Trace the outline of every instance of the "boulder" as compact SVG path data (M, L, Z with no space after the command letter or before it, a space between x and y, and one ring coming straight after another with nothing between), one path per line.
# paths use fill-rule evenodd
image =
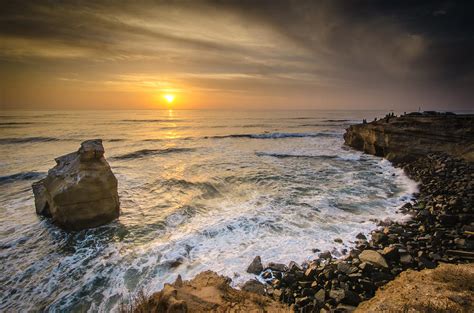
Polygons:
M369 263L377 267L386 268L388 268L388 265L386 261L382 255L376 251L372 250L365 250L359 255L359 259L363 262Z
M256 256L250 265L248 266L247 271L249 273L258 275L263 271L263 267L260 256Z
M265 295L266 294L265 290L265 286L257 280L253 279L246 282L242 285L241 290L249 292L254 293L261 295Z
M56 158L56 166L49 170L47 177L37 182L33 183L32 187L35 198L35 205L37 214L52 218L55 224L67 230L79 230L96 227L110 222L119 216L119 199L117 191L117 180L104 156L104 148L100 139L84 141L78 151Z

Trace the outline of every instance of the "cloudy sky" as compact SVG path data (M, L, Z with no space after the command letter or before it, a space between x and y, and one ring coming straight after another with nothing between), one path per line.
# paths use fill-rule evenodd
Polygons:
M187 109L204 108L241 109L393 109L397 110L438 109L452 110L474 108L474 1L225 1L0 1L0 104L2 109L82 109L165 108L163 94L176 94L175 108Z

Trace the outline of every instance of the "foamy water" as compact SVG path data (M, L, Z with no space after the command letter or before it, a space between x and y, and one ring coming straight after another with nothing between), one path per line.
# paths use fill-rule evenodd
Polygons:
M316 257L315 249L332 251L339 256L360 231L366 234L375 227L374 219L403 219L395 210L416 191L416 184L385 160L358 152L343 146L343 131L351 123L383 115L382 112L331 112L315 111L293 112L141 111L112 112L2 112L0 120L0 310L109 311L142 288L150 293L157 290L180 274L187 280L203 270L210 269L231 277L236 285L252 277L244 271L255 256L260 255L265 262L302 262ZM81 141L92 138L103 138L107 158L118 179L122 213L119 220L100 228L67 234L35 214L31 183L43 177L54 164L53 158L77 149ZM344 244L334 243L335 238L343 238Z

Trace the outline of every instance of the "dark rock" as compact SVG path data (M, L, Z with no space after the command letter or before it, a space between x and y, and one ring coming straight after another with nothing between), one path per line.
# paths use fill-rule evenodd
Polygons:
M248 265L247 272L249 273L259 275L263 270L263 268L260 256L256 256L249 266Z
M267 266L267 269L270 269L274 271L284 272L288 270L287 266L284 264L270 262Z
M343 304L341 303L340 305L339 303L334 311L336 313L347 313L354 312L356 308L357 307L349 305Z
M381 244L386 242L388 238L384 233L376 232L372 234L372 239L375 244Z
M331 289L329 293L329 297L333 299L338 303L342 303L350 305L357 305L359 304L361 300L357 293L352 292L352 291L341 289Z
M434 262L433 262L426 257L424 256L420 257L419 258L420 267L425 268L432 269L436 267L438 265Z
M266 294L264 285L258 281L253 279L246 282L245 281L244 285L240 288L245 291L262 295L264 295Z
M399 253L397 248L392 246L393 247L385 247L381 253L383 257L387 260L392 261L398 261L399 259Z
M341 262L337 264L337 270L346 274L350 274L351 272L351 265L345 262Z
M295 304L299 306L300 307L302 307L308 304L311 300L311 298L307 297L300 297L295 299Z
M295 262L293 261L291 261L288 266L289 270L293 272L300 271L302 271L301 267Z
M314 296L314 294L315 294L317 290L316 290L312 288L304 288L303 290L302 288L301 294L304 296Z
M320 258L327 259L331 259L332 257L331 253L329 251L326 251L322 252L319 256Z
M317 302L321 304L322 303L324 303L326 298L325 290L323 289L321 289L317 291L314 297Z
M356 235L356 238L359 239L363 240L367 240L367 238L364 234L360 233Z

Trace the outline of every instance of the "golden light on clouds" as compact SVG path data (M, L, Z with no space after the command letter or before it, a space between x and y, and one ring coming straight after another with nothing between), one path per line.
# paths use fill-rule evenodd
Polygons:
M434 108L444 108L450 104L471 110L473 93L472 40L471 21L463 5L432 5L407 3L394 9L390 4L362 5L357 2L311 2L303 5L296 1L256 1L252 2L214 1L171 2L155 1L124 2L112 7L108 1L98 0L92 5L65 1L7 1L0 12L0 108L40 109L151 109L177 107L181 109L343 109L356 107L360 109L381 109L397 107L404 110L417 109L419 103L429 103Z

